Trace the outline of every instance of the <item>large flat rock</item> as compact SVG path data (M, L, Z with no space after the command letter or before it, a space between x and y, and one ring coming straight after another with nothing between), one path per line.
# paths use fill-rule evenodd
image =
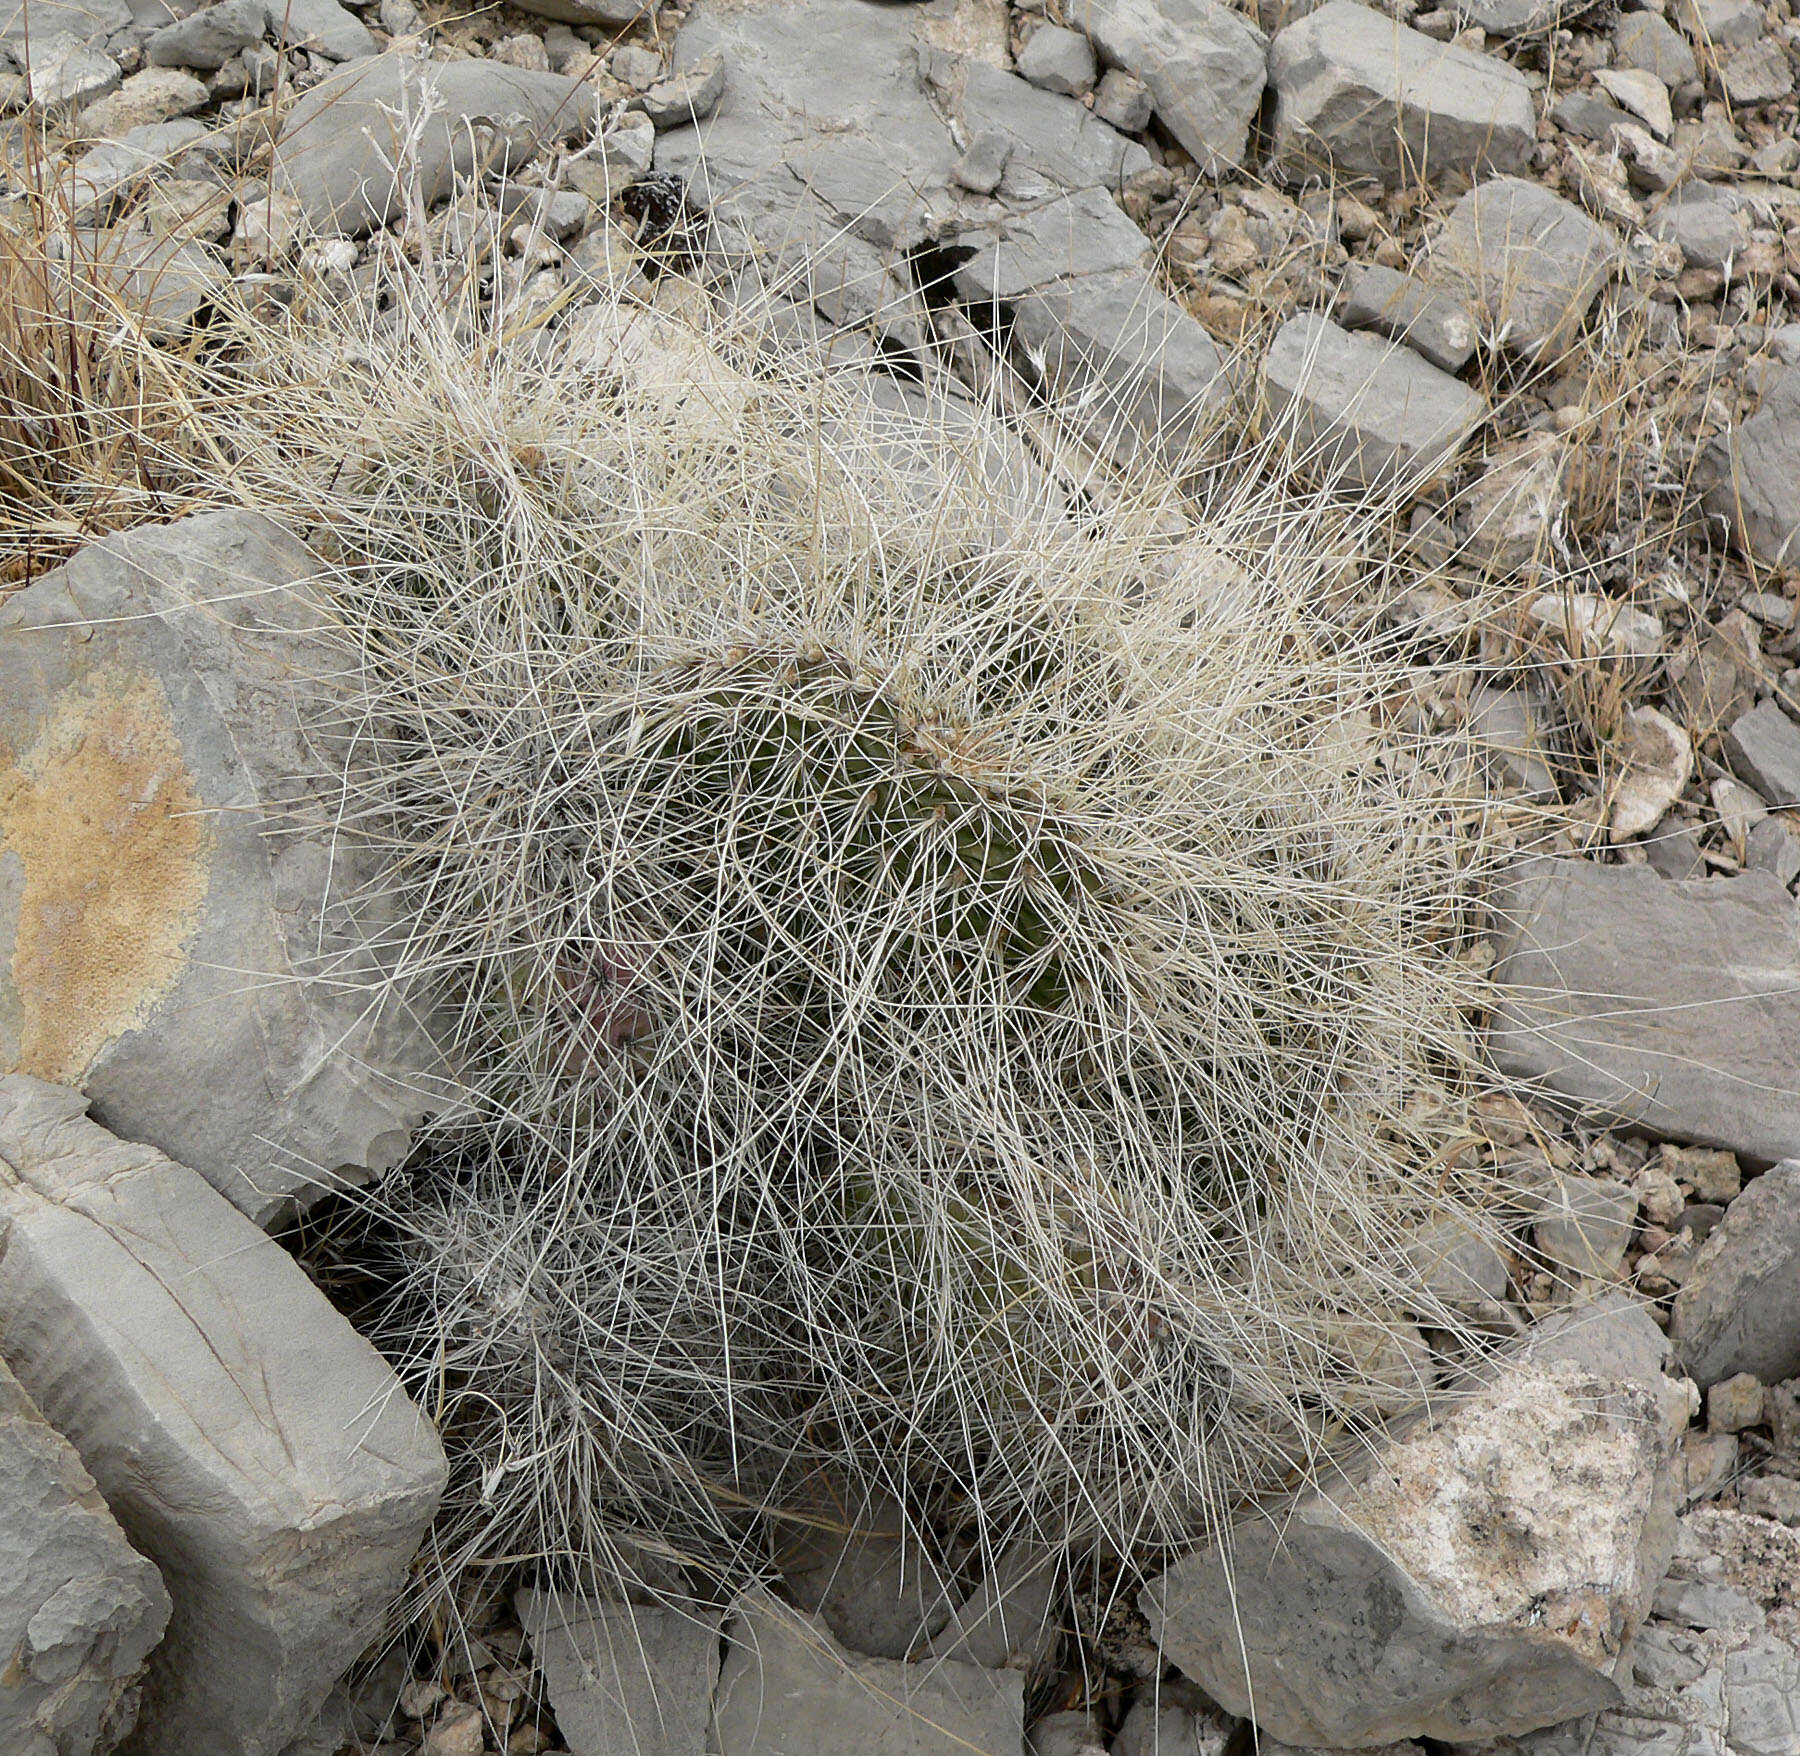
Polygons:
M527 162L542 144L590 131L596 119L595 90L580 79L514 68L491 60L423 61L393 53L354 60L303 94L284 115L271 178L276 191L298 198L308 225L318 233L360 236L380 228L401 212L406 185L414 180L426 208L450 196L456 179L472 173L480 149L484 168L494 175Z
M1442 1421L1382 1446L1362 1476L1234 1529L1226 1547L1204 1549L1175 1564L1140 1600L1164 1655L1230 1712L1253 1716L1262 1732L1290 1744L1357 1749L1425 1735L1457 1743L1525 1731L1617 1704L1616 1669L1667 1565L1674 1538L1671 1442L1651 1387L1600 1377L1575 1365L1517 1359Z
M1456 174L1523 170L1535 144L1535 117L1530 91L1521 73L1494 57L1442 44L1355 0L1332 0L1279 32L1269 48L1269 82L1275 93L1272 166L1294 181L1322 174L1375 177L1392 186Z
M1489 1038L1501 1071L1536 1084L1545 1094L1608 1123L1636 1126L1676 1140L1725 1147L1765 1163L1800 1154L1800 910L1775 876L1759 871L1713 880L1665 880L1647 867L1606 867L1577 859L1530 862L1516 869L1495 900L1504 936L1495 975L1500 993Z
M110 1749L135 1723L144 1664L169 1622L170 1600L155 1565L132 1549L70 1444L46 1422L12 1373L0 1363L0 1749L12 1756L83 1756Z
M1704 1243L1675 1301L1669 1334L1688 1372L1704 1388L1744 1371L1771 1385L1800 1376L1800 1161L1781 1162L1746 1185Z
M105 1125L189 1163L258 1221L276 1221L328 1189L386 1170L406 1153L412 1127L442 1093L437 1056L384 978L381 905L354 900L370 869L329 830L329 776L307 727L330 700L317 638L327 615L312 586L321 564L289 531L257 515L222 510L109 538L0 602L0 1068L82 1088Z
M295 1261L194 1172L148 1147L122 1142L87 1118L80 1094L16 1074L0 1081L0 1352L48 1420L67 1437L133 1544L158 1565L174 1603L168 1634L151 1658L133 1756L277 1756L317 1712L331 1687L360 1653L399 1584L442 1494L446 1463L435 1433L381 1358L317 1292Z

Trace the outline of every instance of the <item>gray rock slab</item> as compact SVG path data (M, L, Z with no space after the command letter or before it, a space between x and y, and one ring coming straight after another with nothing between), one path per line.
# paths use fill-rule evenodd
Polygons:
M276 1221L331 1187L390 1168L406 1153L412 1127L446 1092L439 1059L401 995L385 989L380 939L401 930L376 899L357 900L371 872L365 856L332 838L316 738L329 735L330 687L315 682L325 613L310 587L320 563L283 527L249 512L215 511L105 539L0 604L0 1066L82 1088L107 1127L188 1161L257 1221Z
M1452 374L1459 372L1475 351L1476 325L1462 302L1411 275L1374 263L1357 263L1346 272L1339 321L1348 330L1368 329L1405 343L1439 369Z
M267 27L266 0L223 0L218 4L205 7L151 33L145 47L145 57L149 65L215 71L239 52L261 42Z
M669 1606L609 1605L538 1591L520 1592L517 1610L548 1693L562 1739L572 1756L706 1756L714 1690L720 1673L721 1617L695 1607L685 1611Z
M1432 278L1463 293L1475 308L1484 312L1490 332L1507 348L1533 356L1556 351L1572 337L1620 256L1613 234L1579 209L1537 184L1513 177L1496 177L1478 186L1460 200L1432 246Z
M378 46L371 32L354 14L335 0L263 0L268 36L272 42L312 51L336 62L350 61L375 54Z
M838 1645L820 1623L761 1594L744 1599L727 1630L728 1645L716 1696L712 1748L721 1756L946 1756L1019 1756L1023 1748L1023 1677L1018 1671L986 1669L950 1659L917 1664L857 1657Z
M1212 0L1074 0L1066 10L1069 22L1088 33L1107 66L1135 76L1147 86L1158 118L1207 174L1216 176L1244 163L1249 130L1257 116L1266 79L1267 37L1239 13Z
M1269 48L1268 75L1274 93L1271 168L1296 181L1326 173L1377 178L1391 186L1458 173L1509 172L1525 168L1535 144L1535 114L1529 89L1519 72L1495 58L1438 42L1355 0L1332 0L1279 32Z
M455 178L474 169L479 131L491 137L484 165L493 174L526 162L542 144L591 131L596 117L595 89L580 79L517 69L486 59L435 63L385 53L353 62L301 95L284 117L271 178L277 192L296 196L313 231L357 237L388 223L401 209L402 197L394 169L403 152L402 119L432 109L407 150L426 206L450 196Z
M382 1359L323 1298L294 1260L195 1173L151 1148L119 1140L87 1118L79 1093L15 1074L0 1080L0 1350L47 1419L67 1436L134 1545L158 1564L175 1606L168 1634L151 1659L134 1756L191 1756L199 1750L275 1756L317 1712L333 1684L360 1652L399 1583L443 1491L446 1464L435 1433Z
M1800 918L1794 899L1767 873L1704 881L1669 881L1646 867L1606 867L1580 860L1543 860L1516 867L1494 898L1504 937L1495 976L1499 994L1490 1031L1491 1050L1498 1067L1579 1112L1669 1138L1726 1148L1764 1163L1800 1154L1800 1067L1793 1052L1800 1035Z
M1669 1438L1650 1389L1562 1365L1515 1359L1436 1423L1381 1445L1364 1478L1307 1496L1231 1533L1230 1552L1215 1546L1178 1561L1139 1600L1164 1655L1231 1713L1254 1713L1260 1730L1287 1743L1341 1749L1427 1736L1458 1743L1522 1732L1617 1704L1619 1660L1667 1565L1675 1537Z
M654 6L654 0L530 0L520 5L520 10L538 17L573 25L591 25L615 29L630 25Z
M1770 697L1734 721L1725 733L1725 748L1734 772L1757 790L1766 804L1780 808L1800 804L1800 726Z
M1418 486L1443 469L1487 414L1487 404L1477 392L1427 363L1410 349L1370 334L1346 332L1318 313L1307 312L1290 319L1277 334L1265 360L1265 386L1270 415L1288 425L1299 460L1308 471L1358 489L1379 486Z
M1618 126L1631 124L1632 118L1625 110L1592 93L1576 91L1565 94L1552 108L1551 119L1555 126L1563 131L1591 141L1607 141Z
M98 308L116 316L120 308L133 315L147 338L160 343L173 343L185 335L202 306L220 290L227 276L218 258L197 243L121 227L105 233L77 229L63 275L71 288L98 295L105 303Z
M1045 90L1066 96L1078 97L1092 90L1099 76L1093 45L1083 33L1047 23L1035 32L1017 57L1018 73L1029 82Z
M1726 1209L1725 1217L1705 1241L1675 1302L1669 1333L1689 1374L1705 1388L1741 1372L1751 1372L1765 1385L1800 1376L1800 1159L1784 1161L1750 1182Z
M1533 1243L1548 1262L1558 1270L1578 1277L1605 1279L1614 1276L1621 1267L1636 1221L1639 1200L1633 1188L1612 1180L1558 1175L1546 1196L1545 1205L1533 1225Z
M1504 1299L1509 1287L1510 1273L1494 1242L1465 1220L1451 1218L1424 1229L1408 1255L1421 1290L1454 1306L1473 1306Z
M1772 567L1792 566L1800 553L1800 409L1783 405L1768 407L1710 440L1699 454L1694 473L1705 510L1726 523L1739 550Z
M1650 72L1672 88L1698 76L1698 66L1690 43L1660 13L1646 10L1622 13L1612 31L1614 65Z
M1467 726L1499 783L1515 788L1534 802L1554 802L1560 795L1551 759L1555 704L1530 691L1481 685L1470 694Z
M185 118L131 128L117 139L104 142L79 155L58 179L58 194L73 221L85 225L103 217L119 197L138 184L158 180L175 172L190 156L203 151L208 132L200 121Z
M1607 1291L1555 1310L1532 1326L1521 1347L1531 1358L1544 1362L1564 1361L1603 1378L1659 1388L1667 1382L1666 1368L1674 1355L1671 1342L1647 1305L1623 1292Z
M1512 37L1543 33L1553 29L1578 8L1574 0L1457 0L1454 10L1459 22L1480 26L1489 36Z
M94 45L134 23L129 0L0 0L0 47L21 64L39 48L52 44L58 37L70 37Z
M1749 227L1738 192L1719 185L1698 181L1683 184L1673 191L1651 219L1649 229L1660 240L1676 243L1687 265L1724 270L1749 243Z
M46 1422L13 1374L0 1363L0 1747L15 1756L83 1756L111 1749L135 1724L143 1667L168 1624L171 1603L155 1565L132 1549L70 1444Z
M1148 241L1106 194L1088 190L1010 219L995 232L965 233L958 242L975 252L955 270L954 287L980 320L995 314L1008 321L1021 365L1067 407L1080 407L1086 436L1123 462L1142 456L1173 457L1202 432L1228 392L1224 362L1207 331L1157 286L1144 266Z

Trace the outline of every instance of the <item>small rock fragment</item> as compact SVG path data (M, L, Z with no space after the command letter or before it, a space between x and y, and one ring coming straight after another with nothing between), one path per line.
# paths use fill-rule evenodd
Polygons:
M1681 795L1693 773L1694 754L1691 741L1681 727L1653 707L1635 707L1626 711L1617 746L1622 767L1612 789L1608 839L1617 844L1649 832L1658 824Z
M570 1756L606 1756L628 1751L644 1756L695 1756L706 1748L713 1693L720 1669L720 1620L716 1613L672 1607L601 1604L534 1590L520 1594L518 1610Z
M1398 484L1415 488L1444 468L1487 413L1487 405L1477 392L1433 367L1404 346L1342 329L1317 313L1301 313L1280 329L1265 360L1265 385L1272 416L1290 423L1299 463L1310 472L1358 488Z
M237 53L262 41L266 27L266 0L222 0L152 32L145 46L145 58L151 66L216 71Z
M1475 325L1466 308L1458 301L1408 274L1374 263L1356 263L1346 272L1340 322L1349 330L1371 329L1407 345L1446 373L1458 373L1475 351Z
M1385 1443L1364 1480L1334 1486L1232 1532L1231 1557L1209 1548L1176 1563L1140 1600L1165 1656L1232 1713L1254 1710L1261 1730L1288 1743L1343 1749L1429 1735L1458 1743L1521 1732L1618 1703L1614 1673L1663 1573L1674 1539L1670 1441L1650 1388L1600 1378L1566 1365L1520 1359L1434 1425Z
M1763 1385L1751 1372L1741 1372L1712 1384L1705 1393L1706 1416L1709 1428L1715 1432L1736 1433L1759 1424L1762 1418L1764 1397Z
M1800 728L1773 699L1767 699L1733 722L1725 734L1725 747L1735 773L1754 787L1768 805L1779 807L1800 804Z
M1500 1068L1585 1113L1677 1139L1706 1141L1768 1161L1800 1152L1800 1094L1793 1076L1793 1044L1800 1036L1800 944L1793 897L1764 872L1704 882L1667 881L1645 867L1603 867L1584 860L1545 860L1518 866L1496 896L1496 911L1508 928L1495 974L1499 997L1490 1031L1490 1047Z
M1249 131L1257 115L1265 82L1266 36L1238 12L1213 0L1072 0L1065 10L1068 21L1091 37L1105 65L1136 77L1147 89L1162 123L1209 176L1218 176L1245 161Z
M1148 127L1154 114L1154 104L1148 87L1135 76L1115 68L1102 74L1096 94L1094 115L1125 134L1140 134Z
M50 1427L9 1370L0 1363L0 1658L0 1747L23 1756L81 1756L110 1747L133 1728L142 1669L170 1619L170 1600L155 1566L131 1548L69 1442Z
M1013 143L1001 130L988 130L977 136L953 170L953 177L963 187L976 194L990 195L999 187Z
M1615 659L1652 660L1660 654L1664 630L1659 618L1630 604L1591 592L1543 595L1526 606L1528 619L1561 638L1574 656L1604 655Z
M1533 1240L1541 1254L1557 1268L1578 1277L1604 1280L1614 1277L1621 1268L1639 1207L1635 1190L1615 1181L1558 1175L1544 1210L1533 1225Z
M1614 61L1617 66L1650 72L1671 89L1697 77L1698 69L1693 51L1686 39L1657 11L1643 10L1622 13L1612 31Z
M1093 89L1099 75L1094 50L1088 38L1079 32L1046 23L1038 28L1017 58L1018 73L1040 89L1072 97L1080 97Z
M1727 57L1720 69L1720 79L1727 97L1734 105L1747 108L1775 102L1790 95L1794 89L1794 75L1783 44L1771 39L1762 39L1738 49Z
M1703 1245L1688 1279L1676 1297L1669 1333L1689 1374L1705 1389L1739 1373L1750 1373L1763 1384L1778 1384L1800 1373L1800 1159L1786 1160L1749 1182Z
M1150 1682L1140 1689L1111 1746L1113 1756L1224 1756L1240 1724L1222 1713L1190 1685L1178 1679L1168 1683Z
M1637 69L1598 69L1594 75L1598 83L1625 107L1644 121L1658 140L1667 141L1673 133L1674 120L1668 88L1652 73Z
M137 127L153 125L196 112L210 100L204 83L184 69L148 67L125 80L116 92L83 108L76 123L81 133L113 138Z
M711 115L724 92L726 83L726 65L723 55L715 52L652 86L636 102L659 132L696 123Z

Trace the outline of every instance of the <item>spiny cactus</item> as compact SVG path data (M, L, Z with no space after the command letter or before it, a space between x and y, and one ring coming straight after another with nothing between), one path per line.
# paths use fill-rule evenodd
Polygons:
M896 1494L916 1518L980 1536L1172 1540L1422 1389L1430 1365L1405 1317L1458 1325L1413 1286L1405 1255L1417 1220L1449 1203L1466 1065L1456 953L1466 852L1431 763L1379 726L1393 661L1317 619L1323 502L1270 514L1254 464L1166 535L1177 499L1090 516L1046 494L997 525L986 429L877 411L857 382L683 332L708 361L710 393L634 392L629 348L537 356L405 314L398 335L346 344L328 325L249 345L242 370L271 393L241 402L239 491L281 494L341 551L343 831L380 843L409 905L403 979L429 978L451 1020L470 1100L378 1200L400 1235L382 1338L443 1422L459 1473L439 1539L446 1569L528 1555L574 1570L624 1544L724 1566L767 1545L768 1518L846 1479Z

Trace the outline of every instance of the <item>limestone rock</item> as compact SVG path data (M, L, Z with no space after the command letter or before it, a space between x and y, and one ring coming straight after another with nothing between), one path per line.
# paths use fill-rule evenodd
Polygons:
M1800 726L1772 699L1767 699L1732 723L1726 734L1725 744L1733 769L1745 782L1755 787L1765 802L1778 808L1800 804Z
M1410 349L1365 333L1348 333L1315 312L1292 317L1277 334L1265 361L1265 387L1271 415L1290 424L1299 462L1310 472L1359 488L1395 484L1420 485L1445 467L1488 412L1479 393L1428 364Z
M955 272L954 286L978 319L1000 308L1011 314L1014 339L1030 372L1040 373L1051 393L1070 404L1082 398L1086 425L1097 441L1124 458L1143 453L1174 455L1200 428L1225 395L1224 363L1206 330L1156 287L1143 265L1148 241L1108 196L1092 189L1007 220L995 232L967 232L959 242L975 251Z
M159 1568L175 1603L168 1634L152 1656L133 1756L277 1755L318 1710L396 1590L444 1488L445 1461L435 1433L374 1350L329 1305L290 1256L190 1170L147 1147L118 1140L87 1118L80 1094L16 1074L0 1080L0 1343L8 1363L49 1421L66 1434L120 1522Z
M491 175L524 163L544 141L576 136L593 127L596 111L595 90L583 80L517 69L489 60L430 62L384 53L353 62L301 95L284 117L272 178L276 191L297 197L314 232L358 237L385 224L401 211L401 195L393 167L402 150L402 128L429 111L409 150L426 206L449 197L455 179L474 169L479 136L489 137L483 166Z
M1705 1388L1741 1372L1750 1372L1765 1385L1800 1376L1800 1159L1784 1161L1750 1182L1725 1211L1725 1217L1706 1239L1675 1302L1669 1333L1689 1373Z
M1586 1114L1679 1140L1723 1147L1765 1162L1800 1154L1800 1081L1792 1048L1800 1033L1800 924L1794 900L1768 873L1752 872L1724 880L1668 881L1646 867L1603 867L1587 861L1545 859L1517 867L1494 901L1506 933L1495 975L1500 993L1491 1028L1491 1048L1498 1067Z
M1513 177L1496 177L1474 188L1458 203L1433 246L1433 277L1466 293L1471 303L1486 313L1490 329L1506 347L1533 357L1559 350L1572 337L1619 255L1611 233L1577 208L1537 184Z
M1674 1537L1669 1438L1648 1388L1529 1359L1514 1361L1436 1424L1384 1444L1363 1480L1341 1482L1232 1533L1230 1559L1217 1547L1180 1560L1140 1600L1164 1654L1232 1713L1254 1711L1261 1730L1288 1743L1343 1748L1427 1736L1458 1742L1519 1732L1616 1704L1615 1671L1665 1569Z
M1439 369L1455 375L1472 356L1476 342L1475 324L1466 308L1458 300L1405 273L1374 263L1355 263L1346 273L1340 322L1348 330L1372 330L1406 344Z
M202 110L210 99L204 83L186 70L149 67L124 80L118 91L83 108L77 122L80 133L96 136L116 136L138 126L150 126Z
M22 65L41 48L52 44L61 37L94 46L119 31L130 28L134 21L129 0L0 0L0 48Z
M702 1756L706 1750L713 1694L720 1670L720 1617L699 1608L601 1604L530 1590L519 1595L518 1613L544 1681L563 1741L573 1756L607 1756L629 1751L635 1756Z
M1497 59L1437 42L1354 0L1332 0L1280 31L1269 48L1269 81L1275 92L1272 164L1293 181L1324 173L1374 177L1391 186L1458 173L1515 171L1526 166L1535 143L1535 120L1530 92L1521 74Z
M1698 77L1698 67L1693 51L1686 39L1657 12L1646 10L1622 13L1613 29L1612 36L1615 65L1649 72L1671 88Z
M170 1619L169 1598L154 1564L132 1550L69 1442L49 1426L11 1372L0 1363L0 1746L13 1756L83 1756L110 1749L135 1722L142 1669Z
M759 1593L745 1597L727 1630L728 1647L716 1696L712 1748L721 1756L867 1756L1018 1756L1023 1744L1023 1678L1017 1671L993 1671L951 1659L919 1664L857 1657L838 1645L818 1622Z
M438 1058L398 994L383 991L381 935L395 931L377 902L354 897L369 873L363 856L318 827L330 819L307 789L322 760L308 741L328 702L316 640L325 612L308 587L319 561L273 520L224 510L108 538L0 603L0 1068L81 1087L106 1126L188 1162L257 1221L277 1221L331 1187L390 1168L406 1153L412 1127L445 1090Z
M1217 175L1244 162L1249 128L1256 118L1264 86L1267 38L1241 14L1211 0L1075 0L1067 10L1070 22L1089 33L1107 66L1131 74L1145 83L1160 121L1208 174Z
M1038 28L1019 55L1017 64L1020 75L1041 89L1077 98L1092 90L1099 75L1092 44L1081 33L1047 23Z
M335 0L263 0L268 36L272 42L294 48L304 48L335 62L350 61L375 54L378 46L372 34L355 15Z
M172 173L186 159L203 151L207 131L202 123L189 117L131 128L115 140L108 140L80 154L58 179L58 195L74 222L84 226L104 217L119 196L139 184L153 182Z
M205 7L151 33L145 47L145 59L154 67L191 68L215 72L237 53L262 41L267 25L266 0L220 0L219 4Z
M652 7L654 0L521 0L520 10L539 17L572 25L592 25L613 29L628 26Z
M1800 548L1800 409L1770 406L1711 440L1702 451L1694 473L1707 511L1727 521L1738 548L1756 559L1774 567L1792 565Z

